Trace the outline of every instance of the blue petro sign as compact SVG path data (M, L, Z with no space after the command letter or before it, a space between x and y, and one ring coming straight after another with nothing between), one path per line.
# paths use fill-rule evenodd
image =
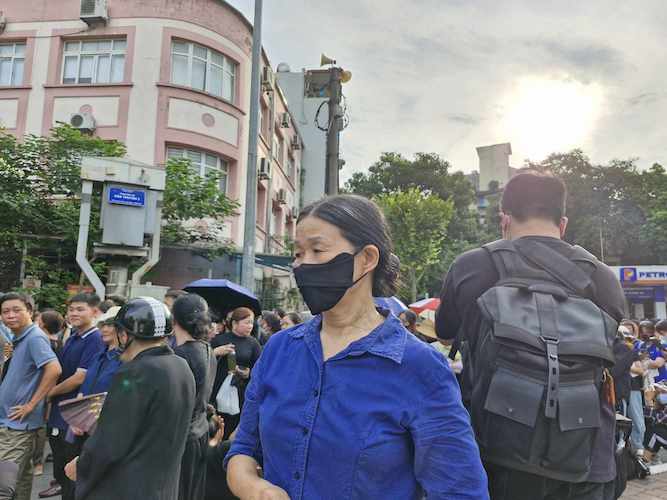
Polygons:
M133 190L116 187L110 187L108 193L108 201L112 204L116 204L139 207L145 207L145 191L141 190Z

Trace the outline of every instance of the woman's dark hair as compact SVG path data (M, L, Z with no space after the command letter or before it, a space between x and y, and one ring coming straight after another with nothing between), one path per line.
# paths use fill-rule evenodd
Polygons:
M417 324L418 318L416 313L415 313L411 310L407 310L402 313L403 314L404 314L406 320L410 326L414 326Z
M286 314L286 317L295 325L297 325L303 323L303 318L296 312L291 312Z
M227 319L227 328L231 331L233 326L233 322L238 322L252 316L254 317L254 313L251 309L244 307L240 307L233 310L229 315Z
M393 254L393 245L388 225L379 207L372 201L358 195L338 195L325 198L306 207L301 211L297 224L309 216L314 216L337 227L345 238L359 251L369 244L375 246L379 252L379 262L373 273L373 296L378 297L386 297L395 295L399 285L400 262L397 256Z
M44 327L47 331L45 332L48 334L54 335L59 333L64 327L65 321L62 315L56 311L51 309L48 309L41 312L41 321Z
M262 313L262 318L267 324L271 331L266 333L274 334L282 330L281 321L280 317L276 314L270 311L266 311Z
M208 310L208 305L202 297L196 294L187 294L181 296L174 302L172 310L173 318L176 323L190 334L195 340L207 340L211 322Z

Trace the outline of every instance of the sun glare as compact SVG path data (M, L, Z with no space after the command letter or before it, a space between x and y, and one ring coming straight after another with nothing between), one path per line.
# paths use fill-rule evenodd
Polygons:
M554 79L535 77L526 77L519 80L513 90L502 104L503 114L501 134L510 139L514 150L522 156L534 160L541 160L551 153L565 151L582 146L593 130L597 119L602 108L603 94L602 88L597 84L583 84L577 81L568 79Z

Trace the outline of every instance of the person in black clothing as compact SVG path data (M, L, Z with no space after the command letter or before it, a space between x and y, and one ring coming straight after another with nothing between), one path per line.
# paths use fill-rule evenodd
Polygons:
M215 409L210 405L208 406L209 428L209 437L206 456L207 466L207 470L206 491L205 500L236 500L237 498L231 491L227 482L226 474L224 470L224 459L230 449L234 435L229 440L224 440L225 427L224 420L220 416L215 414Z
M205 494L206 474L206 458L208 442L208 424L206 411L216 371L216 361L207 340L210 327L210 320L207 303L198 294L188 294L177 298L172 307L176 345L174 353L186 360L194 376L196 389L194 409L181 465L181 473L179 485L179 500L203 500Z
M191 421L195 398L195 381L186 361L174 354L164 341L165 337L171 335L172 323L170 311L163 304L152 298L143 297L130 300L117 314L116 323L124 365L117 372L101 412L96 431L87 441L80 455L67 465L66 472L69 478L76 481L76 500L177 500L181 461Z
M228 331L217 335L210 344L218 361L217 372L211 396L211 405L216 406L218 393L230 371L233 371L232 385L238 387L239 399L239 408L243 406L245 392L253 367L260 356L261 348L259 342L251 335L255 319L253 311L243 306L234 310L229 316L227 325ZM240 414L232 415L222 413L225 423L225 440L235 430L240 419ZM236 366L231 366L229 358L230 353L235 356Z
M600 428L594 444L591 471L585 483L569 483L527 473L486 462L491 498L495 500L539 500L545 498L588 500L613 498L616 471L614 449L615 412L606 400L601 402ZM505 187L501 203L501 227L504 239L516 241L523 238L537 240L566 257L571 251L571 245L562 240L566 229L565 204L566 192L564 184L553 176L527 171L514 176ZM469 352L474 351L476 336L481 324L481 314L476 301L485 292L496 285L499 275L489 253L483 247L465 253L457 258L447 273L441 295L441 304L436 317L436 330L440 338L468 342ZM599 263L591 277L595 292L593 299L596 305L617 321L622 320L625 304L624 295L614 272L606 265ZM474 361L464 359L464 370L462 388L464 403L469 404L471 397L470 366Z
M268 311L264 311L261 316L259 320L259 325L262 333L259 339L260 345L265 345L269 338L283 329L281 323L281 318L275 313Z

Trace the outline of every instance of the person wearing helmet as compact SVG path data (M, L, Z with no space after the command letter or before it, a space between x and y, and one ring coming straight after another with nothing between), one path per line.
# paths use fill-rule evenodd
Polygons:
M76 482L76 500L177 500L181 462L195 401L195 381L187 362L176 355L164 340L172 333L171 313L164 304L152 298L142 297L131 300L117 312L115 323L117 328L123 364L115 376L99 418L97 429L84 445L81 455L68 464L66 471L69 477Z

